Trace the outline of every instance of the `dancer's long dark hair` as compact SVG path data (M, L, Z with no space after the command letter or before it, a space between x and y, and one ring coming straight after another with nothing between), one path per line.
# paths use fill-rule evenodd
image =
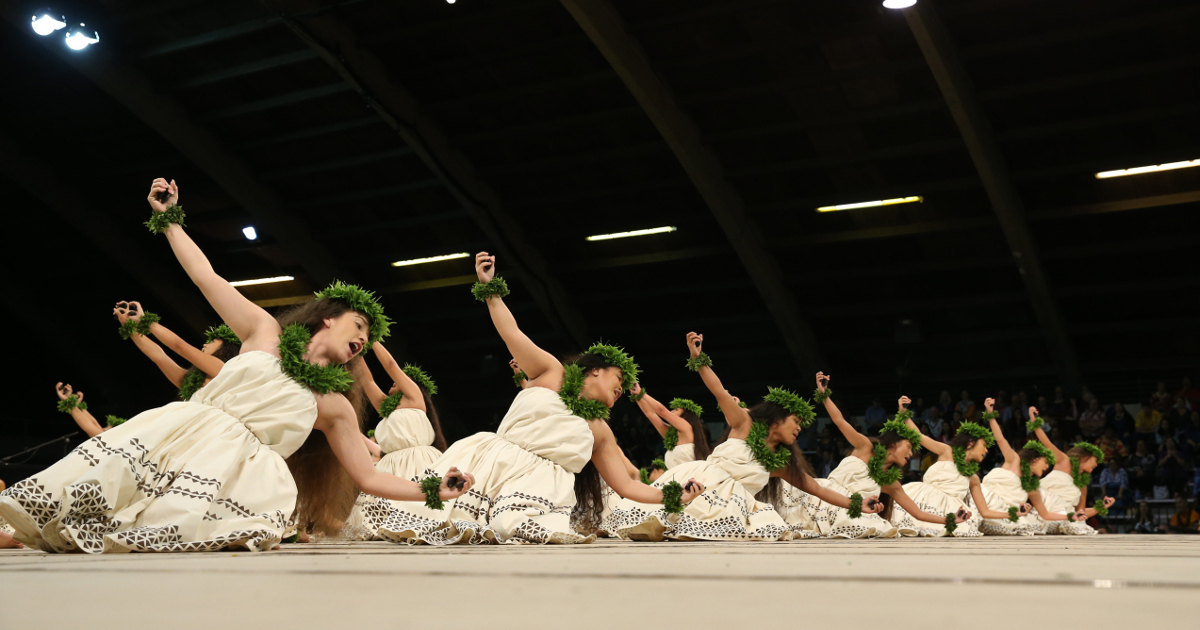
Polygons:
M762 401L747 410L753 421L765 423L769 428L786 420L791 412L784 407L776 403L768 401ZM787 467L788 476L796 481L813 476L813 470L803 454L798 444L794 443L787 445L780 443L777 448L787 448L791 454ZM783 496L781 479L777 477L771 477L766 485L756 496L757 500L774 506L776 510L782 512L783 508L782 501ZM725 433L722 438L723 443L728 437L730 429L728 424Z
M711 453L711 448L707 436L707 430L706 426L696 414L689 410L681 408L679 415L691 425L693 434L694 456L696 460L705 460Z
M572 517L582 531L592 531L600 527L604 506L600 474L590 458L581 471L574 475L574 488L576 503ZM575 364L582 368L586 379L592 369L601 369L616 367L606 361L600 356L593 353L569 357L564 361L564 365ZM586 419L590 422L603 420Z
M414 381L421 393L423 398L426 410L426 414L434 432L434 440L432 445L438 450L443 452L447 449L447 444L441 427L437 412L429 392L424 386Z
M296 522L303 532L314 528L333 533L339 530L350 512L359 491L334 454L323 432L314 430L309 435L304 444L286 460L297 487ZM352 309L341 301L324 298L301 304L278 314L276 318L281 327L298 323L304 325L313 335L323 327L323 319L339 317ZM366 407L363 383L356 377L349 390L341 394L352 404L361 432ZM354 362L363 360L360 354L346 364L351 369ZM350 369L352 375L357 371Z

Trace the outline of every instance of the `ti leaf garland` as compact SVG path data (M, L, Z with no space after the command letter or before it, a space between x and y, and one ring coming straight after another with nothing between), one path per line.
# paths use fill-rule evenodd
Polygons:
M966 460L966 452L964 447L954 447L952 450L954 464L960 474L964 477L968 478L978 473L979 467L979 462L970 462Z
M952 535L957 528L956 517L955 513L952 512L945 515L945 528L948 535Z
M1086 488L1091 483L1091 474L1086 472L1082 472L1080 468L1080 462L1078 458L1070 457L1071 474L1073 483L1077 488Z
M1043 427L1045 423L1045 420L1039 416L1035 416L1034 420L1028 421L1026 423L1027 432L1032 433L1037 429Z
M514 385L518 388L523 388L523 382L529 380L528 376L522 369L513 375L513 379Z
M763 400L775 403L787 409L789 413L797 417L802 427L807 428L815 421L816 414L813 408L808 402L789 390L771 387Z
M814 390L813 399L814 403L819 404L823 404L827 399L831 397L833 391L827 387L824 391L817 389Z
M668 470L664 460L661 458L655 458L651 463L651 470L655 469Z
M990 422L990 421L999 417L999 413L995 411L987 411L981 414L981 419L985 422Z
M153 211L151 218L144 223L151 233L159 234L163 233L171 224L177 224L185 228L185 214L182 206L171 204L162 212Z
M121 338L127 340L131 338L133 334L145 336L150 334L151 325L160 321L161 317L157 314L150 312L144 312L138 320L128 319L120 327L118 331Z
M502 298L506 297L511 293L506 282L502 277L497 276L487 283L483 283L475 282L472 288L472 292L476 300L486 302L490 297L494 296Z
M1101 517L1107 517L1109 511L1107 507L1105 507L1103 500L1097 499L1093 505L1093 508L1097 515Z
M988 429L974 422L964 421L960 426L955 435L957 435L965 433L976 439L980 439L984 440L989 448L995 445L996 440L994 434Z
M699 372L702 367L712 367L713 363L710 356L703 352L702 352L696 357L689 358L686 364L686 368L694 372Z
M183 401L189 401L194 395L198 391L203 387L207 375L198 368L192 367L186 372L181 381L178 397Z
M1032 450L1038 453L1038 456L1045 458L1049 466L1053 466L1057 463L1056 458L1051 450L1039 441L1035 440L1030 440L1023 446L1023 450L1025 449Z
M650 472L645 468L639 468L639 475L641 483L648 485L651 483L649 476Z
M664 448L668 451L673 450L678 445L679 435L678 431L674 426L669 426L664 434L663 441Z
M868 474L875 483L881 487L887 486L897 482L903 477L903 471L897 468L887 466L887 449L883 444L878 443L874 445L873 455L867 463L868 469Z
M914 454L918 452L921 448L922 434L918 431L910 427L906 422L907 419L912 417L912 412L908 410L898 413L896 417L884 423L881 429L880 433L894 432L901 438L910 442Z
M1021 471L1020 480L1022 488L1027 493L1040 489L1040 478L1034 475L1028 462L1022 461L1020 465Z
M77 394L70 394L64 399L62 399L58 402L57 407L58 411L69 414L73 410L77 408L86 411L88 407L86 402L81 401Z
M745 440L756 460L769 472L781 469L787 466L790 460L791 451L781 445L772 452L766 443L766 438L769 431L768 427L764 422L754 421L751 426L749 434Z
M422 492L426 495L425 506L434 510L440 510L444 509L444 504L440 497L440 487L442 483L442 478L438 476L428 476L421 480L420 485Z
M373 292L365 290L358 286L336 280L323 290L314 293L315 299L326 299L339 301L346 304L355 311L365 316L369 321L370 330L367 342L361 350L360 354L369 350L376 343L387 337L390 333L391 320L384 314L384 310Z
M388 396L381 402L378 410L381 417L386 418L394 412L403 398L403 394L400 392Z
M610 411L604 404L596 400L580 398L584 379L583 369L576 364L565 365L563 381L559 392L560 398L571 412L574 415L585 420L602 419L608 420Z
M321 394L348 391L354 379L343 365L320 366L306 361L303 357L311 340L311 333L303 324L295 323L285 327L280 334L279 347L282 371L295 380Z
M1019 508L1015 506L1010 506L1007 511L1008 513L1008 521L1014 523L1018 522L1019 516Z
M668 514L679 514L683 512L682 496L683 492L682 486L676 481L672 481L663 486L662 490L664 511Z
M217 326L208 328L205 333L206 343L210 343L218 339L228 344L239 345L243 342L226 324L222 323Z
M628 399L634 402L640 402L645 396L647 392L646 388L641 388L637 394L630 394Z
M863 498L861 494L856 492L849 497L850 501L850 505L848 509L848 514L849 518L854 519L861 517L862 511Z
M702 407L693 401L688 399L678 398L673 398L667 406L667 408L672 410L677 408L692 412L698 418L702 417L703 411Z
M129 420L123 418L113 415L106 415L106 424L111 427L119 426Z
M1104 463L1105 459L1104 452L1098 447L1090 443L1083 441L1074 444L1072 447L1086 450L1092 457L1096 458L1098 464L1100 463Z

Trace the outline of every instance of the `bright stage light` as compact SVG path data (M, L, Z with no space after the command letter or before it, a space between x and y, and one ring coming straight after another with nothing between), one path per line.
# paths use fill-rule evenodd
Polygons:
M253 226L249 226L242 229L244 236L249 240L257 240L257 234L255 229Z
M1101 172L1095 174L1096 179L1101 179L1164 171L1195 167L1200 166L1200 160L1191 160L1164 164Z
M916 4L917 0L884 0L882 5L886 8L893 9L901 9L910 7Z
M625 232L590 236L586 237L586 241L601 241L640 236L656 234L673 232L678 229L674 226L665 226L662 227Z
M238 281L229 282L231 286L246 286L282 282L294 280L293 276L279 276L273 277Z
M41 36L46 36L66 26L65 17L60 15L56 18L51 11L48 9L37 13L32 18L31 26L36 33Z
M391 266L399 267L415 265L469 257L469 253L456 253L452 254L444 255L393 262Z
M446 0L448 4L454 4L456 0Z
M82 50L92 44L100 42L98 32L88 28L82 23L77 27L73 27L68 30L65 40L68 47L74 50Z
M874 201L828 206L818 207L817 211L821 213L845 210L910 203L918 203L923 202L923 197L919 196L908 197Z

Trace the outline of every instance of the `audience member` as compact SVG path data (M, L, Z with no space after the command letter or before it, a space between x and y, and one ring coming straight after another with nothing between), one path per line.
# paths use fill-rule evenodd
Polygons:
M974 402L970 398L968 391L964 390L961 393L961 398L954 410L961 415L961 419L968 420L973 420L975 416L976 407Z
M1130 483L1131 487L1144 497L1149 497L1155 480L1155 469L1158 458L1156 454L1148 448L1147 440L1139 439L1134 453L1129 456L1126 464L1127 472L1131 476Z
M1128 456L1128 450L1122 441L1117 438L1112 426L1105 427L1103 436L1095 442L1096 446L1104 453L1106 460L1112 460L1116 459L1124 462Z
M941 413L942 417L949 417L954 409L954 404L948 390L943 390L940 395L938 404L937 405Z
M1187 377L1183 377L1181 381L1181 388L1174 393L1174 397L1177 399L1183 398L1187 403L1189 408L1193 411L1200 411L1200 390L1192 386L1191 380Z
M1087 409L1080 414L1079 419L1079 428L1085 439L1093 440L1102 435L1107 420L1105 411L1101 409L1098 401L1093 398L1088 404Z
M1148 400L1135 419L1135 433L1137 433L1139 438L1144 437L1150 438L1157 430L1162 420L1162 414L1153 407Z
M887 410L882 406L879 398L874 398L871 405L864 413L864 418L867 430L879 427L887 421Z
M928 411L928 418L923 425L928 429L928 434L936 439L936 437L941 435L943 426L945 422L941 415L940 408L936 406L931 406Z
M1153 408L1161 413L1167 412L1171 407L1173 403L1173 397L1168 391L1164 382L1157 382L1156 390L1150 396L1150 403Z
M1114 403L1107 413L1109 425L1112 427L1118 439L1122 440L1128 446L1132 446L1134 437L1135 420L1128 412L1120 401Z
M1158 519L1153 514L1147 501L1141 501L1138 505L1137 519L1133 529L1134 533L1148 534L1163 533L1163 526L1158 523Z
M1176 497L1176 511L1170 518L1168 528L1171 533L1185 534L1198 533L1200 530L1200 513L1193 509L1186 498L1181 495Z
M1166 486L1170 493L1178 493L1182 491L1184 485L1191 477L1192 467L1182 456L1179 452L1174 439L1168 438L1164 443L1159 454L1160 457L1156 465L1156 480L1158 485Z
M1122 468L1119 460L1113 458L1101 473L1099 483L1105 496L1115 497L1114 507L1123 508L1127 506L1127 494L1129 490L1129 482L1127 472Z
M1155 433L1155 441L1161 446L1169 439L1174 440L1176 436L1176 433L1170 421L1164 418L1160 423L1158 429ZM1176 439L1176 445L1178 445L1178 441Z

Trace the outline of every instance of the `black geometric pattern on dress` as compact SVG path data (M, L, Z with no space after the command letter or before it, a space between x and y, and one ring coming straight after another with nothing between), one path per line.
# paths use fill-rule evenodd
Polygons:
M16 483L0 493L0 496L10 497L18 503L23 510L33 518L39 528L47 525L52 518L58 514L61 509L61 503L45 490L44 486L37 483L37 478L31 477Z
M740 493L733 493L728 500L711 491L706 491L690 503L681 515L670 515L662 508L647 510L636 504L625 503L623 507L614 507L602 525L602 529L626 539L639 539L656 540L660 538L684 540L773 541L790 538L791 528L771 521L760 526L750 527L750 517L776 511L773 506L768 505L755 511ZM702 520L689 515L691 506L700 507L705 503L725 511L731 504L737 508L737 512L711 520ZM645 535L642 531L652 532Z

